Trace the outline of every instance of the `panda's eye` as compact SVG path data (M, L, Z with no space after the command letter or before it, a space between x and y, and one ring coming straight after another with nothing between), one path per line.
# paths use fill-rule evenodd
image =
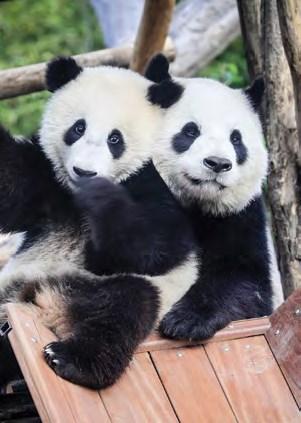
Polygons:
M240 131L235 129L231 132L230 137L231 142L233 145L237 145L241 144L242 140L242 136L240 132Z
M109 135L107 139L107 141L108 147L114 159L118 159L121 157L125 150L125 144L124 139L122 134L118 129L114 129Z
M79 119L68 129L64 135L64 140L66 144L70 146L81 138L84 134L86 130L86 121L83 119Z
M200 131L197 125L193 122L187 122L183 127L181 132L186 136L190 138L196 138L200 135Z
M123 138L121 132L118 130L113 130L109 136L107 141L108 143L113 145L118 144L118 143L123 141Z
M81 119L82 120L77 121L74 126L74 130L77 135L82 136L84 133L86 129L86 125L85 120Z

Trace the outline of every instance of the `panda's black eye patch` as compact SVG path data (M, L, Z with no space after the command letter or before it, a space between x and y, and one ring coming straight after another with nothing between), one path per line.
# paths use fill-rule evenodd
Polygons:
M193 122L187 122L183 127L181 131L184 135L190 138L196 138L200 135L200 131L197 125Z
M116 159L120 158L125 150L125 146L124 139L122 134L118 129L114 129L108 136L107 141L108 146L111 153L114 159Z
M67 145L71 145L81 138L84 134L86 130L86 121L83 119L79 119L67 130L64 136L64 140Z
M248 153L247 149L243 142L242 137L242 135L240 131L236 129L235 129L231 132L230 136L230 140L234 148L236 155L236 159L238 164L242 164L246 161Z
M240 131L235 129L231 132L230 139L233 145L237 145L241 144L242 140L242 136L240 132Z
M181 131L174 136L172 140L172 144L175 151L180 154L183 153L188 150L195 140L196 138L200 136L200 130L196 123L192 122L188 122L182 127Z

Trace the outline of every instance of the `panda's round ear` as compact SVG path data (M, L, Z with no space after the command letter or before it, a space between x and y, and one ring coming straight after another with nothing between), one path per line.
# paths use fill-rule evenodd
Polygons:
M57 57L51 61L47 64L46 73L45 77L47 90L48 89L51 93L57 90L72 80L77 78L77 76L81 73L83 69L76 62L72 57Z
M184 91L184 87L178 83L171 80L167 79L158 84L154 84L149 86L147 96L148 99L152 104L157 105L164 109L168 108L177 102L181 97Z
M145 72L144 76L149 80L156 83L159 83L167 79L171 79L171 77L169 73L169 62L168 60L163 54L159 53L152 57L147 66Z
M252 106L256 112L258 111L262 101L264 93L265 88L265 84L263 76L259 76L254 79L254 80L250 86L250 87L246 88L244 91Z

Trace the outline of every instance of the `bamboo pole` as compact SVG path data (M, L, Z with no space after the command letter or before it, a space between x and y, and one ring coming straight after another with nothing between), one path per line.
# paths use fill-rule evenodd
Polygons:
M175 0L145 0L144 8L136 39L135 41L133 55L130 64L130 68L140 73L143 73L149 60L154 54L162 51L166 39L173 10L175 4Z

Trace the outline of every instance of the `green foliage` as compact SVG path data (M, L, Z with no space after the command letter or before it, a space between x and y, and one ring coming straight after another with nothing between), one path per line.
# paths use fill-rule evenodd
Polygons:
M103 48L102 37L95 17L88 0L15 0L7 2L0 2L0 68L5 69L49 60L55 56L62 55L78 54L84 52ZM45 101L48 97L48 93L44 92L7 100L0 102L0 121L13 132L28 135L34 132L38 127L40 117Z
M0 69L10 68L38 62L47 61L57 55L71 55L103 48L102 37L95 17L88 0L15 0L6 2L0 2ZM50 95L46 92L42 92L3 101L0 101L0 122L14 133L28 135L34 133L38 128L41 114L46 100ZM247 73L242 41L238 39L222 54L208 66L200 72L198 76L214 78L226 83L234 87L240 87L247 84Z
M213 78L218 80L229 85L234 88L239 88L248 85L248 78L247 67L242 39L239 38L233 42L224 52L205 68L199 72L197 76Z

